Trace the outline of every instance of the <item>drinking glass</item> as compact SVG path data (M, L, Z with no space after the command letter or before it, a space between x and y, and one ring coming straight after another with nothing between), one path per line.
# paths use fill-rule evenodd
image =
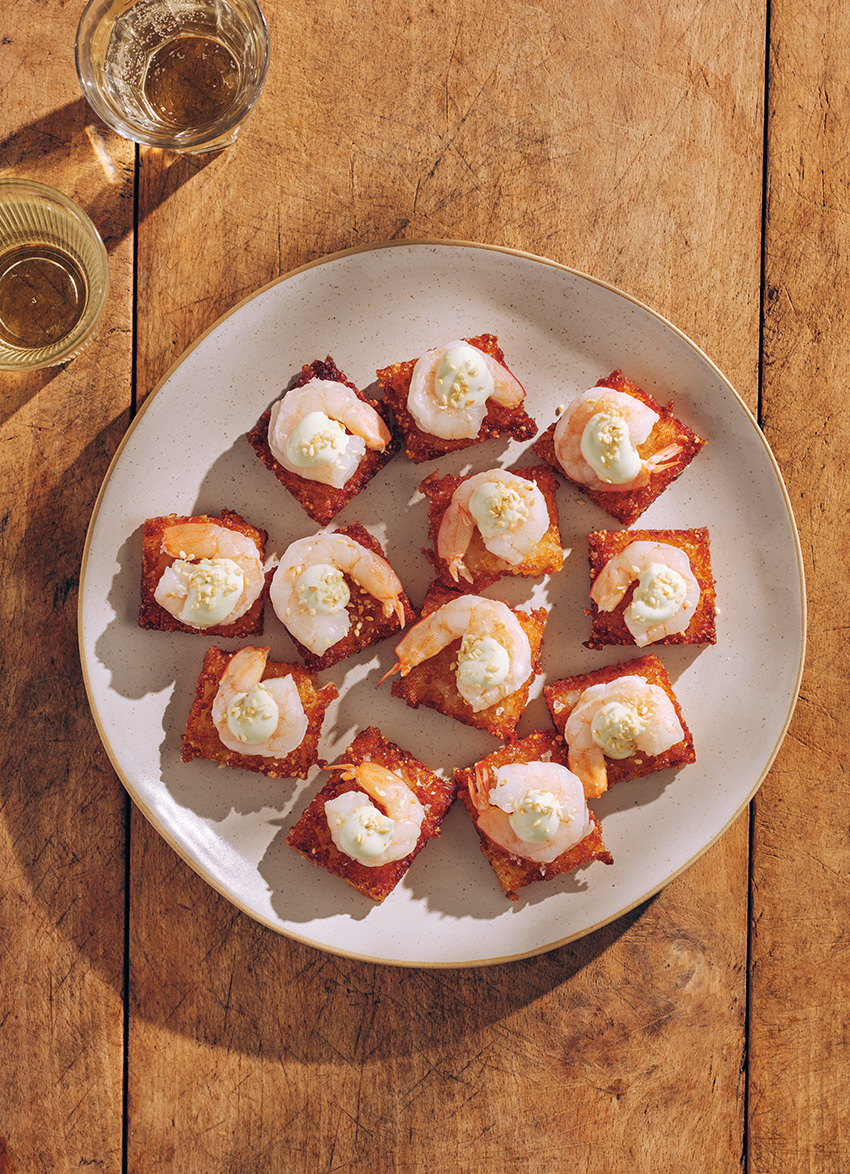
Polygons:
M269 37L263 14L255 0L89 0L80 20L76 42L76 68L85 95L97 115L123 137L150 146L194 154L217 150L232 143L263 89L268 69Z
M100 323L108 288L108 266L106 250L93 222L77 204L52 187L31 180L0 179L0 370L21 371L61 364L79 352Z

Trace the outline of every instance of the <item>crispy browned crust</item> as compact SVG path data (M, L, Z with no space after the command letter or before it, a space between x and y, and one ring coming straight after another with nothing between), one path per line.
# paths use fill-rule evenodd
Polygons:
M314 378L344 383L361 399L376 410L391 432L391 439L383 451L367 449L358 467L343 487L339 489L300 477L286 469L274 458L268 443L269 411L264 412L255 426L247 435L247 439L265 465L275 474L281 483L298 501L307 514L319 524L325 525L353 499L401 448L402 437L385 405L378 401L370 400L338 370L332 358L328 356L324 361L318 360L303 367L301 373L291 386L299 388Z
M478 827L478 813L469 792L475 769L475 764L468 768L456 769L454 773L459 787L459 794L478 832L481 849L491 865L501 887L512 901L517 899L517 890L539 881L549 880L598 860L608 864L613 864L613 858L604 846L600 821L591 811L594 828L583 840L550 863L538 863L515 856L491 841ZM549 760L567 767L567 751L562 739L552 731L537 730L522 740L511 742L486 756L480 763L493 768L511 763Z
M546 500L550 522L549 528L523 562L513 566L490 552L485 546L476 526L464 561L474 581L458 583L452 577L446 560L437 555L437 539L442 519L458 486L467 478L450 475L441 477L434 471L420 484L420 489L429 498L429 537L433 549L423 551L443 584L456 588L460 586L474 593L479 593L504 575L533 577L557 572L562 569L564 558L556 500L557 483L553 473L546 465L513 469L509 472L537 484Z
M341 771L332 769L329 780L303 813L288 835L286 843L306 858L344 880L363 895L377 902L383 901L405 874L413 860L430 839L440 835L440 825L456 794L456 787L453 781L440 778L411 755L386 739L377 728L371 727L360 732L342 756L343 762L357 764L367 761L374 761L399 774L424 805L425 814L419 839L413 851L403 859L378 867L368 867L340 852L333 843L323 805L343 792L361 790L354 781L344 781Z
M590 489L567 476L555 454L553 439L555 423L551 424L534 445L534 450L562 476L608 513L626 525L631 525L666 488L680 475L706 442L675 417L672 412L672 403L662 406L647 393L626 378L619 369L597 382L597 387L608 387L634 396L658 413L660 417L646 441L638 449L639 455L645 459L671 444L680 444L681 451L667 468L654 471L646 485L638 489L606 492Z
M272 572L267 573L264 589L256 601L241 618L229 624L196 629L182 623L157 603L154 592L164 571L175 559L162 551L162 534L167 527L179 523L213 523L244 534L257 544L260 561L264 560L267 532L252 525L235 512L224 509L217 515L178 516L174 514L148 519L144 522L142 544L141 599L138 626L147 629L225 638L255 636L263 633L263 609Z
M510 409L489 400L487 414L476 437L454 440L445 440L420 430L406 407L411 377L417 358L393 364L377 371L377 377L383 392L385 402L390 405L405 439L405 450L408 457L416 463L437 458L499 436L508 435L517 440L527 440L536 435L537 425L522 406ZM504 355L495 335L485 334L464 340L471 345L488 354L508 370Z
M394 613L384 618L381 603L361 587L349 576L345 576L350 593L350 599L347 609L351 617L351 625L345 637L332 646L321 656L315 654L290 635L306 665L316 671L325 669L402 630ZM379 542L358 521L347 526L337 529L333 532L343 534L382 557L387 558ZM404 609L405 627L414 621L415 615L407 595L402 591L400 598Z
M591 588L607 562L631 543L637 541L655 541L679 547L687 553L701 592L700 600L688 627L684 632L668 636L653 642L653 646L681 644L714 644L716 640L716 590L711 570L708 529L703 527L683 530L594 531L588 537ZM609 612L602 612L592 600L590 612L592 619L591 636L584 646L598 650L613 645L635 646L635 642L625 623L623 616L635 590L632 583L616 608Z
M693 738L685 721L669 677L660 659L652 653L626 663L609 666L560 680L544 686L544 695L555 725L563 738L568 719L585 690L596 684L605 684L629 675L640 676L650 684L661 687L671 700L684 732L683 739L659 755L653 756L643 752L626 759L606 759L606 765L608 788L619 782L638 778L665 769L695 762Z
M259 755L240 754L224 746L219 737L212 718L212 705L225 670L233 654L212 646L206 653L196 688L195 699L189 715L183 740L182 761L189 762L197 757L277 778L305 778L314 766L324 766L326 762L318 757L318 744L327 706L339 695L334 684L319 687L313 674L301 666L272 662L266 662L262 680L290 676L294 678L308 721L308 730L300 745L284 758L271 758Z
M541 671L539 653L548 612L544 607L528 613L511 609L528 637L531 650L532 673L522 686L502 701L478 712L473 711L456 689L455 672L460 640L454 641L435 656L414 667L407 675L393 680L392 695L404 699L410 707L426 706L460 722L486 731L503 742L511 737L527 704L530 684L534 676ZM428 589L421 613L423 618L450 599L468 593L454 591L435 581Z

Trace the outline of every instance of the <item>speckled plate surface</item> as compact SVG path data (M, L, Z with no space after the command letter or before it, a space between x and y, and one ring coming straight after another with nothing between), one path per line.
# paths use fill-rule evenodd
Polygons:
M730 824L754 794L780 746L797 697L806 637L803 571L794 520L778 468L752 416L714 365L671 324L609 286L542 259L493 248L446 242L403 242L335 255L285 276L235 308L188 351L149 398L118 451L96 503L84 555L80 596L80 643L89 698L103 741L120 778L147 818L200 875L244 911L279 932L347 956L407 965L462 966L512 959L547 950L605 924L659 889L695 860ZM616 787L595 803L615 865L595 864L571 876L532 886L510 903L498 887L460 802L448 813L441 838L429 845L385 904L377 907L285 846L285 834L323 781L316 771L305 784L180 760L181 739L207 639L137 628L141 526L147 516L235 510L268 530L273 551L317 529L259 461L243 436L304 363L329 354L360 388L374 383L376 369L454 338L496 332L512 369L528 391L528 408L542 432L563 402L618 367L662 402L673 399L679 416L710 442L690 467L639 521L641 528L709 526L720 609L716 647L660 649L695 739L697 763ZM332 762L360 728L372 724L435 770L470 764L495 747L494 739L427 710L412 711L377 682L393 661L392 640L321 675L341 689L325 725L320 752ZM573 550L560 575L496 586L491 593L515 605L527 601L550 608L542 667L517 734L550 724L541 692L543 682L638 654L589 652L581 643L588 638L586 534L614 522L565 483L558 490L563 542ZM415 466L400 454L334 522L361 521L380 538L416 607L431 577L425 557L427 509L417 485L434 468L457 473L538 461L528 447L491 442L437 463ZM275 660L297 660L288 635L267 606L265 639Z

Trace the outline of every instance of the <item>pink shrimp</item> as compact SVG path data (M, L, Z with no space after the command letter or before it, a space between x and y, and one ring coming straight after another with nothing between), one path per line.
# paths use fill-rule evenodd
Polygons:
M334 381L314 379L287 392L271 409L268 433L269 446L274 457L284 468L306 479L340 488L351 478L368 448L382 452L391 438L390 431L376 410L344 384Z
M464 595L448 601L410 628L395 649L398 660L378 684L398 670L404 676L415 666L436 655L455 640L461 638L456 681L459 693L476 713L494 704L517 690L532 675L531 653L528 637L514 614L505 603L475 595Z
M505 470L495 469L464 479L455 491L441 522L437 538L437 555L448 562L451 576L456 581L461 577L472 583L472 576L463 561L477 526L486 549L512 566L522 563L549 528L548 506L542 492L534 482Z
M687 629L701 597L700 586L693 573L687 553L679 547L666 543L647 541L634 541L607 562L591 587L590 597L600 610L606 612L615 610L633 580L640 581L624 614L624 621L637 646L641 647Z
M540 863L550 863L587 836L593 829L593 822L587 807L581 781L569 770L554 762L508 763L493 769L481 763L476 764L470 795L478 813L477 827L493 842L514 856Z
M684 732L672 701L663 688L653 685L637 674L628 674L613 681L591 686L582 692L565 725L564 738L568 745L570 769L582 780L585 796L596 797L607 789L607 758L623 759L640 752L653 756L659 755L683 739Z
M653 471L668 467L682 448L677 444L668 445L647 458L640 457L637 450L648 438L659 417L657 413L636 397L610 388L596 387L585 392L569 404L556 423L553 439L557 458L566 475L574 481L596 491L610 492L631 490L646 485ZM602 462L607 463L616 458L609 471L600 463L596 469L588 460L587 438L594 427L600 427L600 437L605 441L599 455ZM614 468L620 460L636 470L632 475L619 474L626 479L615 480ZM603 469L612 475L601 476Z
M388 562L381 556L344 534L333 532L297 540L288 547L278 565L270 586L270 598L276 615L296 639L318 656L347 635L350 627L350 617L346 608L350 595L342 577L346 575L381 602L384 618L395 615L401 629L405 623L402 584ZM318 591L311 588L304 574L312 569L325 577Z
M264 572L259 550L253 540L241 532L214 523L185 522L166 527L162 536L162 551L176 560L164 570L154 592L155 599L166 610L188 626L200 628L233 622L245 614L261 594L264 586Z
M444 346L425 351L413 367L406 405L421 431L448 440L476 437L486 416L488 399L509 409L521 406L526 392L510 371L488 354L462 340L456 340Z
M347 791L326 802L324 807L330 833L337 848L367 867L376 867L407 857L416 848L425 814L425 808L415 794L399 775L372 761L358 764L339 764L334 769L343 770L343 779L355 781L362 791ZM388 845L376 855L363 851L363 845L376 834ZM383 809L384 816L369 802L367 797L374 798Z
M302 743L308 729L308 720L293 675L262 680L269 649L245 646L229 660L212 705L212 717L221 741L227 748L242 754L284 758Z

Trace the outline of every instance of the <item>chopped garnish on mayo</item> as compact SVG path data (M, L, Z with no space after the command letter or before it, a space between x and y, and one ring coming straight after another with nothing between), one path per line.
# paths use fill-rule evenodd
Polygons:
M304 468L337 463L347 451L349 436L344 426L321 411L312 411L303 417L293 428L286 439L285 446L286 455L293 465Z
M650 627L666 622L678 614L684 604L688 589L688 583L681 573L661 563L652 563L638 575L638 582L625 615L641 626Z
M623 702L615 700L601 705L592 719L591 732L593 740L606 757L613 759L624 759L630 757L635 753L637 741L647 730L646 706L635 702Z
M239 741L249 744L258 744L266 742L276 731L280 716L279 709L274 697L261 683L257 683L246 693L236 694L231 700L227 708L226 723L229 731Z
M516 808L509 816L509 823L519 839L529 843L541 843L552 838L557 830L561 819L561 811L557 796L552 792L541 789L528 790Z
M337 568L329 564L317 563L307 567L296 579L296 593L300 604L312 613L332 614L340 611L346 607L350 600L350 592L343 573Z
M196 562L179 559L172 563L170 568L186 592L185 601L177 617L182 623L199 628L218 625L226 620L234 609L244 588L245 580L243 573L235 561L227 557L223 558L203 559Z
M469 689L481 692L499 685L507 679L510 669L510 655L505 646L491 636L466 635L463 637L458 656L457 676L461 683Z
M435 395L439 403L448 408L466 408L483 404L493 391L494 383L483 356L476 348L462 344L448 348L443 355L437 367L434 384Z
M593 415L586 425L582 434L580 447L582 456L600 480L613 484L627 484L633 481L641 471L641 460L632 441L628 423L624 415L616 411L603 410Z
M529 510L517 490L501 481L482 482L473 492L469 502L469 511L483 537L487 539L512 531L525 522L529 514Z
M395 821L381 812L370 803L366 802L346 816L336 830L336 837L341 851L354 859L365 861L375 859L389 848L392 838Z

